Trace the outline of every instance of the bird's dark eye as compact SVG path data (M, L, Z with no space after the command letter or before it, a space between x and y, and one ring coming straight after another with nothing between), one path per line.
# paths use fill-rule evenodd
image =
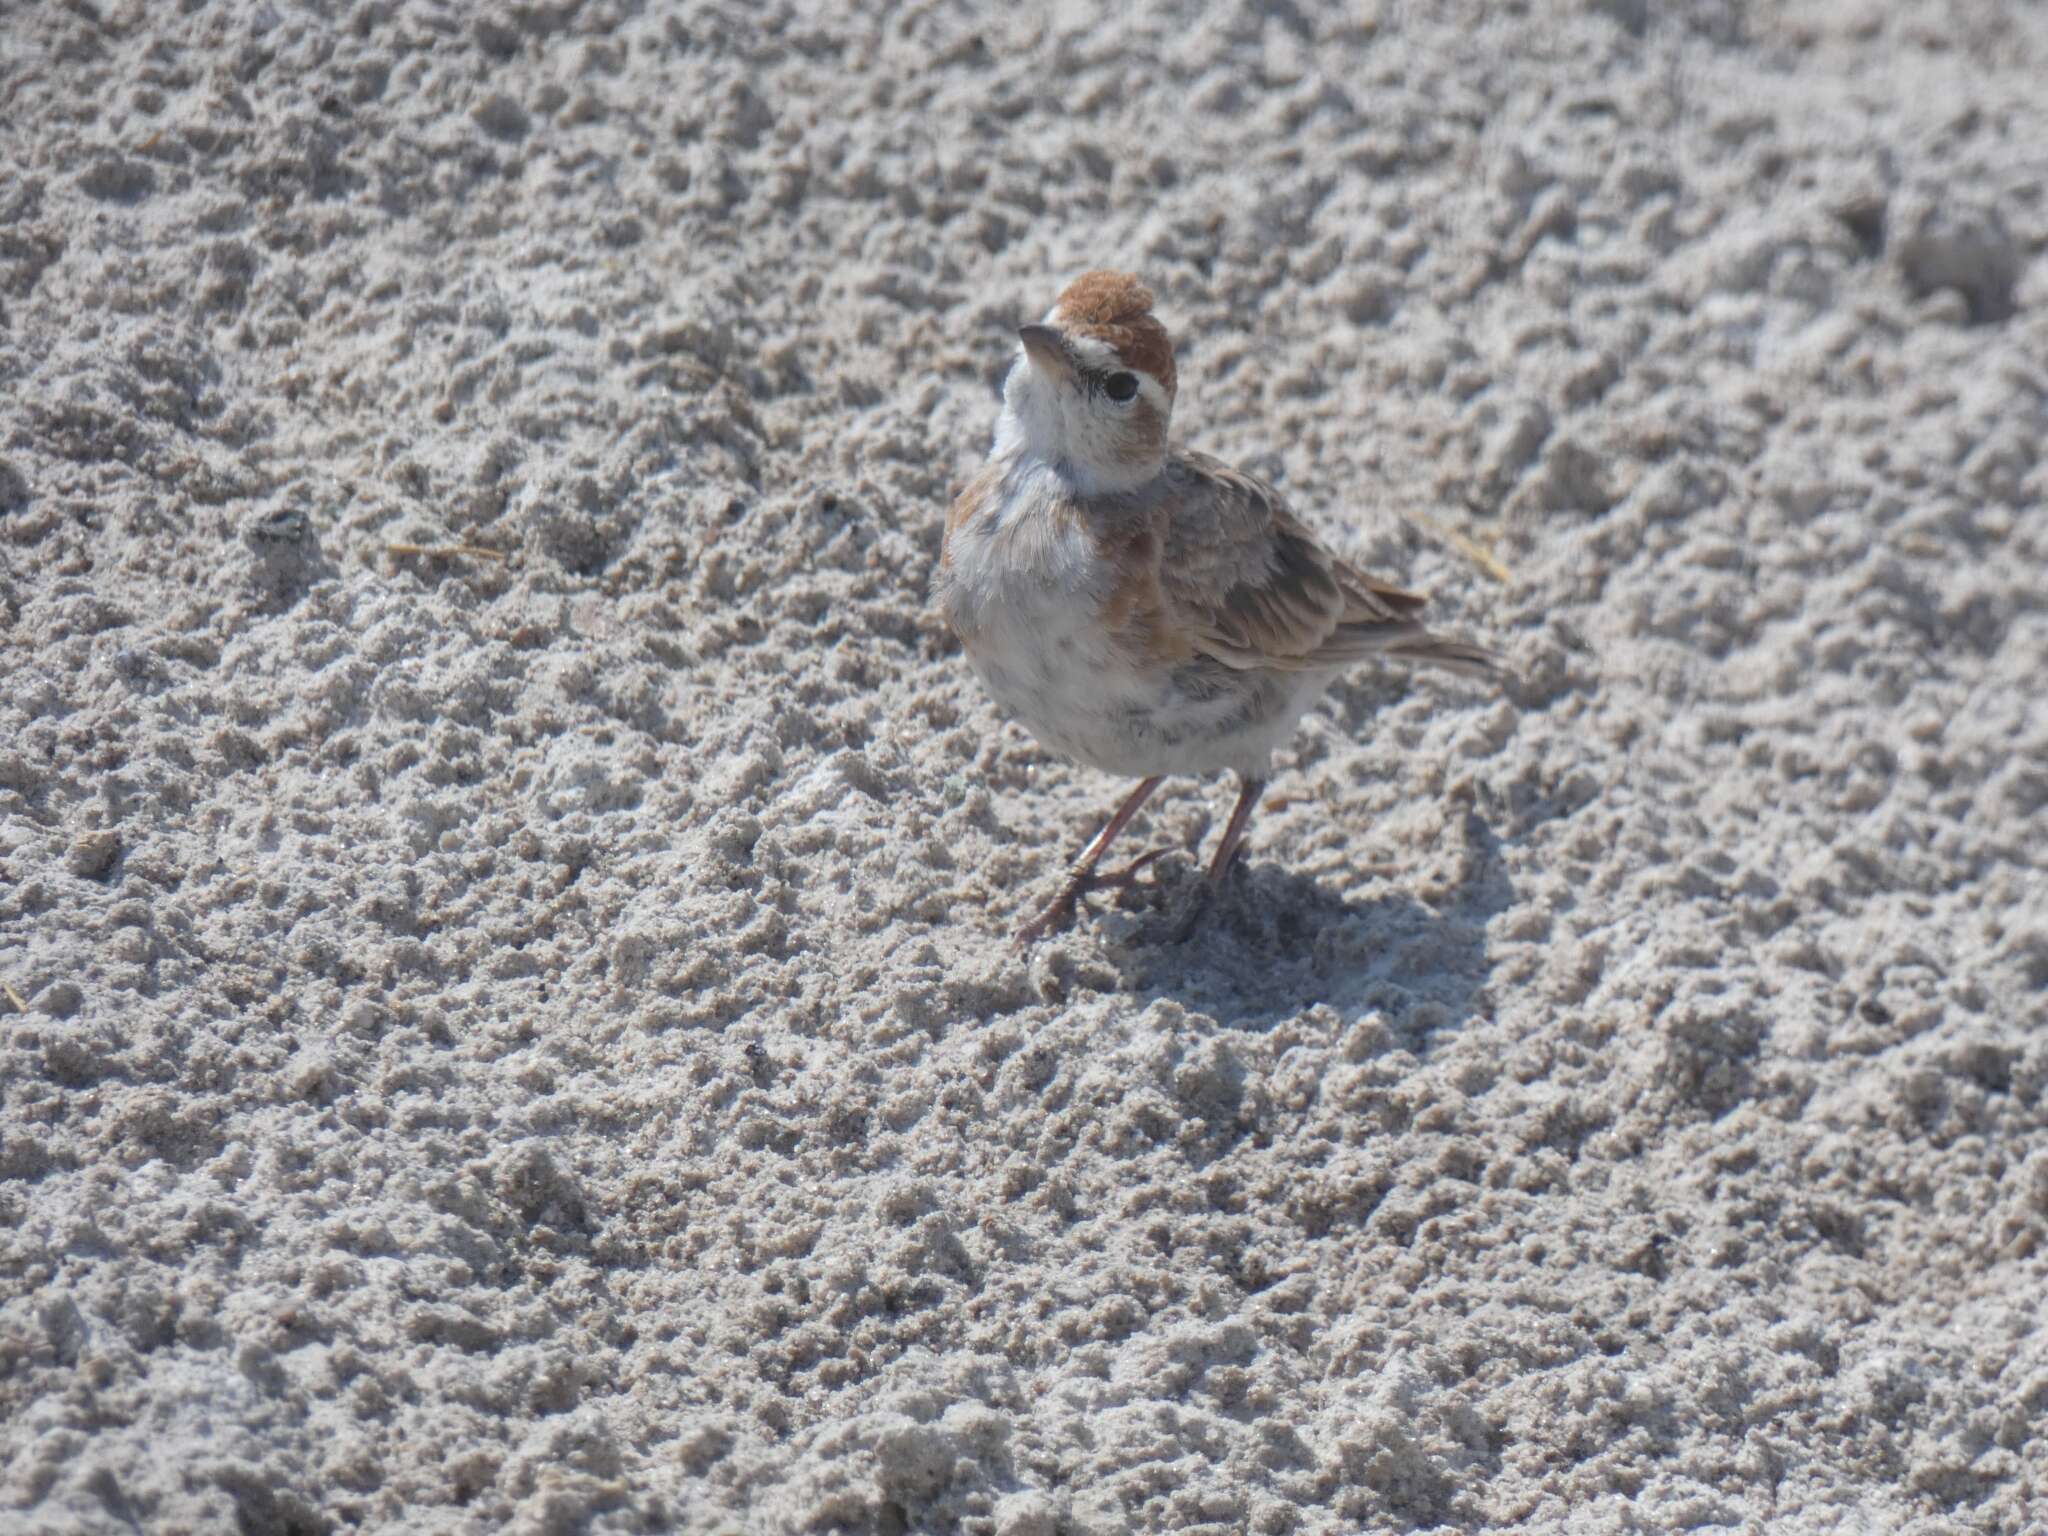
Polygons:
M1104 383L1104 391L1111 400L1118 403L1127 403L1138 394L1139 384L1135 375L1127 370L1109 374Z

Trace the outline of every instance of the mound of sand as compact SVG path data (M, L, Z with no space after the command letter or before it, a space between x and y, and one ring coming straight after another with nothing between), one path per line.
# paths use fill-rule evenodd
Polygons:
M2048 1508L2048 838L2048 19L2033 5L1192 5L1100 20L1093 8L546 5L44 2L0 23L0 1526L27 1532L1334 1532L1451 1529L2019 1531ZM1014 326L1081 268L1139 269L1182 345L1182 434L1275 479L1338 550L1434 595L1437 622L1502 646L1522 676L1512 691L1361 668L1303 728L1231 891L1193 944L1160 939L1200 869L1191 853L1023 959L1006 939L1125 786L1049 758L987 704L926 601L945 500L983 454ZM1187 846L1216 835L1229 787L1173 782L1138 834Z

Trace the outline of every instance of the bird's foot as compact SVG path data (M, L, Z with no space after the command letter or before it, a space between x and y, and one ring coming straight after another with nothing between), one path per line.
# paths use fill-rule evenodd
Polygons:
M1094 890L1124 888L1130 886L1145 868L1173 849L1168 847L1158 847L1148 851L1118 870L1107 874L1099 874L1092 871L1078 871L1072 874L1052 901L1016 933L1015 942L1019 947L1027 946L1049 933L1065 926L1075 915L1081 897Z
M1191 938L1210 908L1216 888L1216 882L1205 880L1200 883L1187 901L1184 912L1169 936L1169 942L1177 945L1185 943Z
M1219 892L1228 884L1241 850L1233 844L1218 859L1188 898L1185 910L1169 936L1169 942L1178 945L1190 939L1211 908Z

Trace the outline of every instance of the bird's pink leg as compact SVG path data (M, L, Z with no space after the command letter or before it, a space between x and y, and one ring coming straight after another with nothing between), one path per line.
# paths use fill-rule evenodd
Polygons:
M1267 783L1265 779L1243 778L1240 792L1202 886L1174 935L1176 942L1183 941L1190 935L1240 850L1254 809Z
M1028 944L1065 923L1073 914L1079 897L1090 889L1126 885L1146 866L1169 849L1152 849L1117 873L1099 877L1094 870L1113 841L1131 821L1163 779L1156 775L1139 782L1070 868L1067 879L1051 903L1019 931L1015 939L1019 945Z

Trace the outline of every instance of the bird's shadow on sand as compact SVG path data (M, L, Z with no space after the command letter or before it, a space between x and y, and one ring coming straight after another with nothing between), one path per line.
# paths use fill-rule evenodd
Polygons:
M1425 905L1395 887L1348 898L1323 883L1268 860L1244 862L1214 896L1185 940L1174 933L1196 893L1200 876L1181 864L1136 912L1135 899L1111 921L1124 931L1106 950L1131 992L1148 998L1167 997L1233 1028L1264 1030L1322 1003L1346 1017L1374 1009L1414 1042L1464 1025L1491 970L1484 925L1515 902L1515 894L1497 837L1476 811L1468 811L1464 831L1468 855L1466 877L1437 908Z

